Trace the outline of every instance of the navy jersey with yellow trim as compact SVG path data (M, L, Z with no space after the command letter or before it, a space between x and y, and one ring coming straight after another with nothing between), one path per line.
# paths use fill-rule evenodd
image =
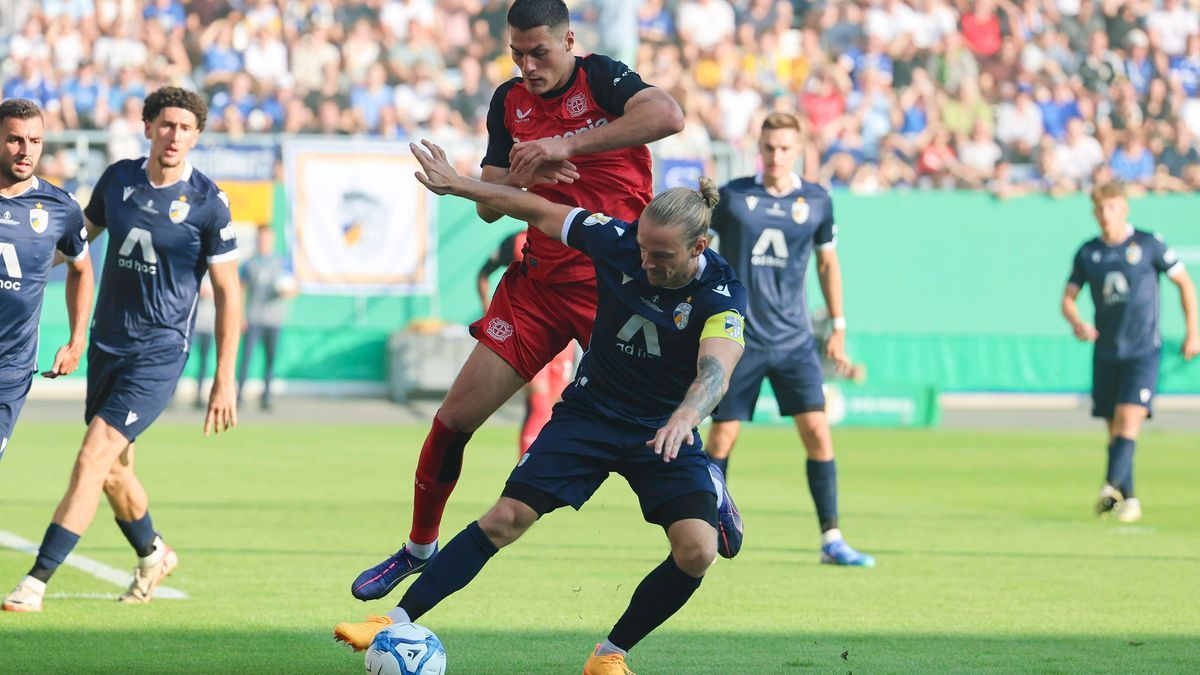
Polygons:
M1153 233L1134 229L1126 240L1116 245L1109 245L1099 238L1095 238L1082 245L1076 253L1068 283L1079 288L1089 284L1095 311L1095 326L1099 334L1094 346L1096 357L1107 360L1135 358L1160 348L1159 319L1160 309L1159 274L1171 275L1183 270L1183 264L1162 239Z
M25 193L11 197L0 196L0 320L0 383L23 381L36 369L39 321L47 279L53 264L55 249L71 260L82 260L88 252L81 209L72 195L48 182L35 177Z
M237 260L237 242L226 197L214 182L188 164L180 181L158 188L149 182L144 159L119 161L110 166L98 180L85 213L91 224L108 229L106 254L92 327L91 340L104 349L117 354L135 353L144 344L174 343L186 351L194 320L200 282L211 263Z
M589 349L583 356L574 381L562 395L567 405L582 405L609 418L653 428L661 427L683 400L697 373L697 359L701 338L732 339L742 345L747 296L731 267L715 251L704 251L698 276L681 288L671 289L650 285L642 268L636 221L632 223L575 208L564 222L563 242L592 258L597 278L597 308Z
M718 233L720 250L745 285L750 299L746 341L750 348L768 348L789 351L814 343L806 299L805 281L809 260L814 249L834 248L837 244L831 197L822 187L793 177L796 186L788 195L774 196L753 176L731 181L721 189L721 198L713 214L712 227Z

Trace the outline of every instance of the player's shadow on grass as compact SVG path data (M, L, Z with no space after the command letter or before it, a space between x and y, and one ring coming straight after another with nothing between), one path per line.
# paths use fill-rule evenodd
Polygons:
M986 636L910 634L897 635L833 634L809 631L748 633L732 629L705 631L664 630L645 639L628 661L639 675L792 673L965 672L1195 672L1200 664L1193 637L1131 634L1127 636ZM247 625L241 630L216 630L204 627L164 627L160 621L151 621L153 608L137 608L143 621L128 621L129 613L105 627L65 630L50 616L0 616L0 654L4 655L4 672L305 673L362 672L362 656L334 642L327 628L288 630ZM602 637L596 630L457 629L431 618L426 621L446 644L452 674L577 673L593 644ZM65 604L57 611L72 612Z

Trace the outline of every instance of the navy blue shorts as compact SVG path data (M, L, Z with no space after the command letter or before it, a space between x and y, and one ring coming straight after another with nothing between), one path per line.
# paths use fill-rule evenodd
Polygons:
M815 347L811 344L784 353L760 349L747 349L738 363L731 377L729 388L712 417L717 421L748 420L752 418L764 378L769 380L777 400L781 415L787 416L825 410L824 381L820 360Z
M26 380L0 384L0 460L3 456L32 383L32 373Z
M111 353L92 343L88 350L87 390L84 421L90 424L93 418L98 416L123 435L132 443L166 408L170 403L187 358L187 353L175 345L165 345L147 349L138 353L124 356Z
M553 497L558 501L542 512L567 505L579 510L612 472L622 475L638 497L644 518L649 522L656 523L655 512L675 499L691 493L706 492L717 497L698 432L693 431L695 443L681 447L677 457L668 463L645 444L654 437L657 429L609 420L566 403L559 403L554 409L551 419L509 476L507 489L528 486ZM716 520L714 499L711 520Z
M1143 356L1124 360L1106 360L1093 358L1093 386L1092 391L1093 405L1092 416L1109 419L1114 416L1116 406L1120 404L1129 404L1140 405L1147 409L1148 415L1152 416L1152 405L1158 382L1160 355L1159 350L1155 350Z

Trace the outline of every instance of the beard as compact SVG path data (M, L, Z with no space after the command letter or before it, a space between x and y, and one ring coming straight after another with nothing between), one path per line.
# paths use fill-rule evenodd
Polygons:
M11 163L0 165L0 175L2 175L13 183L20 182L28 179L33 174L32 167L27 175L20 175L16 166L16 162L14 161Z

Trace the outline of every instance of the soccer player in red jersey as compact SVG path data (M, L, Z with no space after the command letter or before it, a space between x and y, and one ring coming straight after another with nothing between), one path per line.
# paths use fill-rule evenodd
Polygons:
M572 345L568 345L528 383L526 401L526 410L519 437L518 457L523 456L550 418L551 409L573 377L575 351ZM499 269L510 267L513 263L523 261L527 231L519 231L505 238L480 269L477 282L481 303L486 314L490 305L491 288L489 282L490 275Z
M684 124L681 108L668 94L643 82L628 66L601 55L574 56L568 12L563 0L516 0L508 13L511 55L522 76L504 83L495 91L488 117L489 142L482 169L482 180L525 188L559 204L593 204L619 219L634 221L652 197L651 156L644 144L679 132ZM595 314L596 294L594 270L588 258L530 227L522 262L512 264L503 276L485 316L470 327L478 344L452 385L422 447L415 478L414 513L408 543L393 555L359 575L352 585L352 595L363 600L383 598L405 577L420 571L437 550L437 536L444 508L461 472L464 448L472 433L575 339L586 348ZM480 204L478 214L489 223L502 215Z

